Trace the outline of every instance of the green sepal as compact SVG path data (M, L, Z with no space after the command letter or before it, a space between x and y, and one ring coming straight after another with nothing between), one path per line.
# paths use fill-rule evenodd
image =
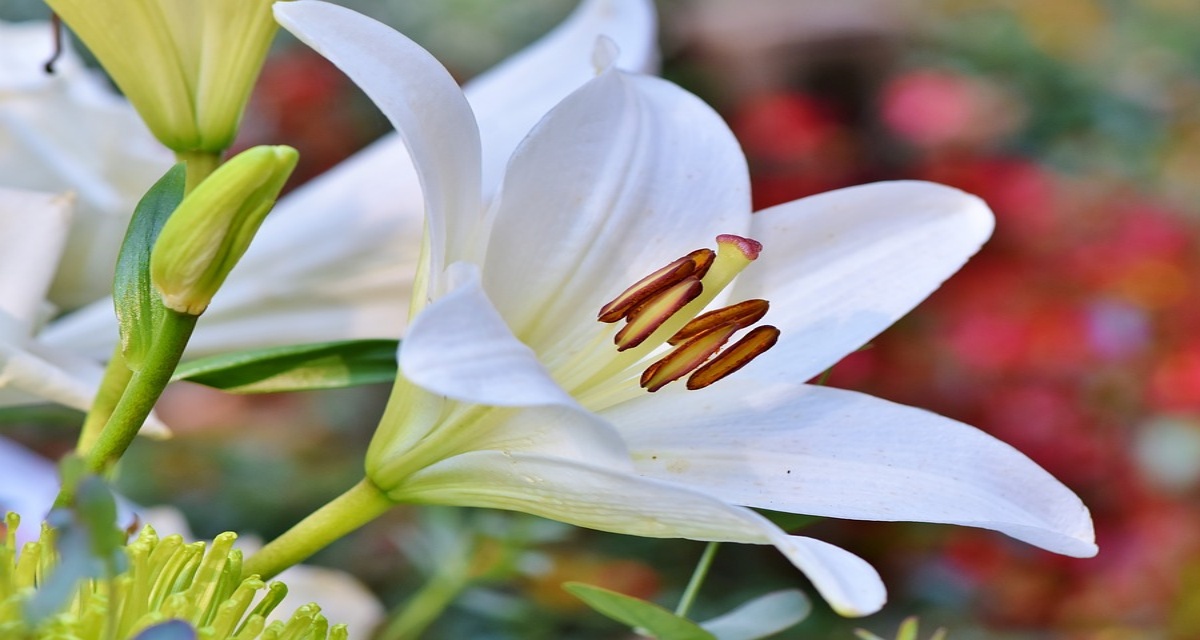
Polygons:
M251 394L338 388L394 381L397 370L396 355L399 341L386 339L339 341L257 349L202 358L179 365L171 381L186 380L237 394Z
M134 371L140 370L165 312L160 296L153 286L150 277L150 260L153 246L164 224L183 199L186 179L186 166L181 162L173 167L149 189L136 207L119 253L114 280L113 297L120 335L121 350L127 366Z
M701 627L697 623L681 617L655 604L613 591L590 585L574 582L563 583L564 589L601 614L647 633L660 640L716 640L715 636Z

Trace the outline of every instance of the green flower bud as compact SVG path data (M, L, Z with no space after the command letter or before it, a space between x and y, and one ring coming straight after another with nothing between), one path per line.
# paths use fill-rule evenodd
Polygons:
M277 28L271 12L272 0L67 0L46 0L49 5L83 41L134 106L155 136L165 145L178 153L220 153L232 143L244 108Z
M190 315L200 315L246 249L264 218L271 208L299 158L296 150L286 146L259 146L243 152L221 166L187 195L162 228L151 254L150 268L151 280L167 308Z
M266 583L253 574L242 579L242 551L233 548L235 533L220 533L209 546L202 542L187 543L177 534L160 539L150 525L120 550L128 560L125 570L109 577L86 578L65 595L67 600L55 613L35 619L28 615L29 604L48 588L46 578L62 568L55 545L56 530L44 525L39 541L29 543L17 554L15 533L20 519L11 512L0 525L0 638L139 638L146 630L165 624L191 629L194 637L213 639L344 640L349 636L345 625L330 626L317 605L309 603L298 608L287 622L266 620L287 593L287 587L281 582ZM175 633L164 637L182 637Z

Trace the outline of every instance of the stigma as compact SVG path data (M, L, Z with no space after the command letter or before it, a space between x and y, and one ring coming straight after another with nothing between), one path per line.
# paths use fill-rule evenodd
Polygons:
M600 309L597 320L607 323L626 322L613 338L618 352L639 348L654 348L664 343L674 348L648 366L641 375L640 386L650 392L654 392L687 375L686 387L691 390L707 387L740 369L776 343L780 332L775 326L765 325L757 327L728 347L727 343L740 331L756 324L769 310L769 302L759 299L748 300L710 311L700 313L736 276L758 257L763 245L754 240L728 234L717 237L718 250L698 249L666 265L636 282Z

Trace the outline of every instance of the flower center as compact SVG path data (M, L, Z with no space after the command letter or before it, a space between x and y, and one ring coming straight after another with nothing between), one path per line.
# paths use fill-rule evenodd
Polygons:
M634 351L629 355L639 359L665 342L675 348L645 368L640 378L640 386L651 393L685 376L687 389L694 390L708 386L740 369L776 343L780 332L776 327L766 325L755 328L729 347L723 348L736 333L757 323L767 313L769 302L759 299L748 300L698 315L740 272L756 259L763 246L757 241L733 235L717 236L718 250L700 249L678 259L638 281L600 309L598 320L607 323L626 322L613 338L618 352Z

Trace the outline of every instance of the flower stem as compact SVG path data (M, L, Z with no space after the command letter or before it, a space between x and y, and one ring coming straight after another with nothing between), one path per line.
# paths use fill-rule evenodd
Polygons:
M110 418L97 437L94 445L86 451L87 467L94 472L101 473L110 469L130 445L154 406L174 372L199 317L167 310L153 344L140 370L133 372L123 394L113 410Z
M460 571L446 571L440 570L432 577L404 605L403 609L398 614L391 618L384 630L378 635L378 640L413 640L421 637L424 632L472 582L470 576Z
M243 566L243 577L258 575L264 580L272 578L285 569L301 562L331 543L373 520L391 508L394 504L381 490L368 479L363 480L307 517L247 559Z
M133 373L125 364L119 342L115 348L106 368L96 396L86 417L77 442L76 450L82 457L93 447L103 428L110 418L129 383Z
M680 617L685 617L694 602L711 566L720 543L714 541L707 544L676 609L675 614Z
M221 154L201 151L175 153L177 160L186 164L185 194L192 192L196 186L215 170L221 163Z

